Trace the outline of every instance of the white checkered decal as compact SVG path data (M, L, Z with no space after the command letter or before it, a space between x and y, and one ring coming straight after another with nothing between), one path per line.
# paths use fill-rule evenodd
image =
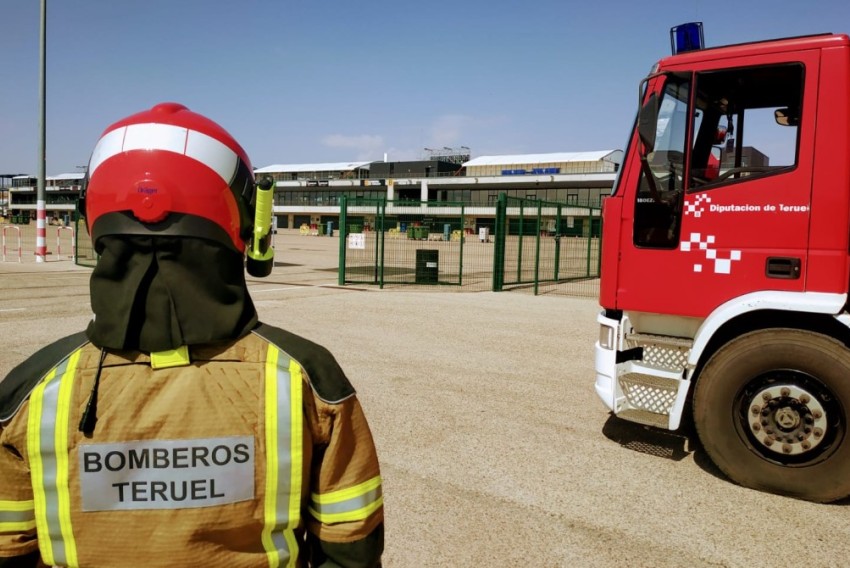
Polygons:
M741 250L730 250L728 258L719 258L717 250L712 246L715 242L715 235L706 235L703 240L701 233L691 233L689 240L683 241L680 245L680 250L684 252L699 251L704 251L706 261L713 261L713 272L716 274L731 274L732 261L741 261ZM695 263L693 267L694 272L703 272L703 263Z
M703 193L704 194L697 194L692 202L687 200L684 202L684 211L685 215L692 214L695 218L699 218L705 210L704 204L711 204L711 199L708 195Z

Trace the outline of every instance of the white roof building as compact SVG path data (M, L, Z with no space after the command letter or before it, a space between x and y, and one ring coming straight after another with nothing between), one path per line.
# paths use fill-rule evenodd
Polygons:
M81 172L76 173L69 173L59 174L55 176L47 176L45 181L59 181L76 180L80 180L84 179L86 174Z
M583 162L608 162L620 164L623 158L623 150L604 150L600 151L566 152L532 154L508 155L481 156L464 163L464 167L493 166L506 166L540 164L557 164Z
M367 161L363 162L348 162L326 163L298 164L277 164L255 169L255 173L293 173L316 172L332 172L351 171L357 169L367 169L372 162Z

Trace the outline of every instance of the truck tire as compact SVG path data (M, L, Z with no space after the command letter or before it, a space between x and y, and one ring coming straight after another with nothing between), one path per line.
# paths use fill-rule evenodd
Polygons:
M695 428L708 456L733 481L743 486L815 502L831 502L850 496L850 437L847 420L850 415L850 351L844 344L820 334L802 330L779 328L748 333L723 346L711 357L697 379L693 402Z

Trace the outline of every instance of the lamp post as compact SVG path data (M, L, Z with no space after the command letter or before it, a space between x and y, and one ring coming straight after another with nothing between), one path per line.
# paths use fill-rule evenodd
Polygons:
M40 21L39 79L39 146L37 191L36 252L36 263L45 262L47 253L46 246L46 194L45 190L46 170L46 22L47 0L41 0Z

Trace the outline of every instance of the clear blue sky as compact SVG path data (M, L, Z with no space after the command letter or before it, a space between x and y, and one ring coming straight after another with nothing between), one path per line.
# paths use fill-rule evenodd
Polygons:
M420 159L424 148L468 146L474 157L483 155L621 149L636 111L638 83L656 60L670 53L669 27L689 21L703 21L708 46L822 32L850 33L850 0L750 0L612 1L534 0L515 1L299 0L48 0L47 83L47 175L80 171L103 129L118 119L163 101L177 101L223 125L246 148L255 168L273 164L382 159L385 152L391 160ZM37 173L39 0L3 0L0 6L3 44L0 53L0 173Z

